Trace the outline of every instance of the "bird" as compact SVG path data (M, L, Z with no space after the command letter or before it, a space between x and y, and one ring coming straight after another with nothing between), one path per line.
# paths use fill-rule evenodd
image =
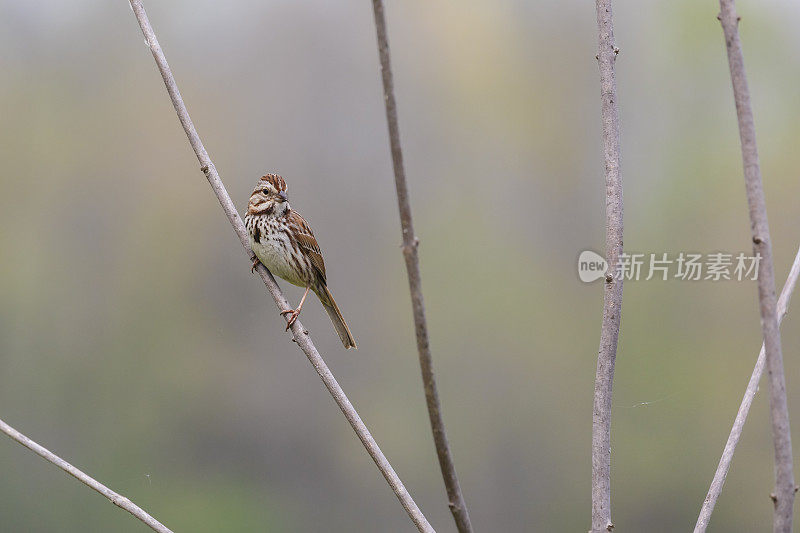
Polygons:
M313 291L319 298L345 348L357 348L356 342L340 311L327 285L326 270L321 250L309 225L303 217L289 205L286 181L279 174L266 174L260 178L249 198L245 220L251 248L255 254L251 272L261 263L272 273L294 285L306 289L296 309L281 311L282 315L290 315L286 325L287 330L293 325L299 316L309 291Z

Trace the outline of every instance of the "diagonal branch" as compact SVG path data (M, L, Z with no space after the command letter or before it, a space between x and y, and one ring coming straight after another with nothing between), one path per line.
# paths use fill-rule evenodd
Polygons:
M615 74L615 61L619 51L614 42L611 0L596 0L598 32L598 54L601 88L602 133L605 165L606 205L606 259L609 265L605 280L603 316L594 392L592 442L592 533L609 531L614 527L611 518L611 495L610 472L611 450L610 438L613 378L620 326L623 291L623 276L615 276L618 260L623 248L623 192L620 157L619 111L618 107Z
M754 121L738 28L738 17L733 0L720 0L720 19L725 39L738 121L746 188L751 224L754 254L761 257L758 272L758 285L759 303L770 388L770 404L775 461L776 486L773 498L774 503L773 532L790 533L792 526L794 495L796 491L794 479L790 428L779 326L777 316L774 274L771 243L756 141Z
M459 533L472 533L472 528L467 508L458 480L446 433L433 367L422 291L418 251L419 241L414 232L409 196L406 183L399 132L397 111L394 93L386 24L382 0L372 0L376 27L378 48L381 66L385 105L403 240L403 250L409 283L419 359L427 406L437 454L449 501L449 505Z
M742 400L718 466L706 497L703 504L693 533L705 533L716 503L720 495L733 458L734 453L742 434L744 424L748 415L762 376L766 360L764 343L762 346L753 371ZM800 275L800 248L796 256L777 303L777 318L779 327L788 310L789 302Z
M291 328L293 339L306 355L348 421L419 531L425 533L435 533L433 529L399 478L324 361L303 326L298 319ZM247 231L214 165L205 149L188 113L168 64L140 0L130 0L130 3L161 74L175 110L206 177L251 261L255 257L250 247ZM270 272L260 262L256 268L259 274L278 307L282 311L290 311L290 307Z
M155 531L159 533L171 533L173 532L127 498L115 492L50 451L19 432L0 419L0 430L14 440L77 479L84 484L105 497L115 505L127 511Z

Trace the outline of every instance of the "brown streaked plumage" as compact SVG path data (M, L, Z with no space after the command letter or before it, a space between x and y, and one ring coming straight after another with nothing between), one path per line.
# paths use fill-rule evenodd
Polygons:
M289 206L284 178L276 174L267 174L260 179L249 199L245 221L250 237L250 244L257 258L252 268L260 261L274 274L291 283L306 289L297 309L283 312L290 314L287 329L297 320L309 291L315 292L329 316L345 348L356 348L356 343L327 285L325 266L321 250L310 227L300 214Z

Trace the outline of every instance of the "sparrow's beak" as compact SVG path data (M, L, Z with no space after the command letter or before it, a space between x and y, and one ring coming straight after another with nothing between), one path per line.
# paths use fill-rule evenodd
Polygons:
M288 201L288 197L285 191L281 191L280 193L279 191L279 196L282 200L283 202Z

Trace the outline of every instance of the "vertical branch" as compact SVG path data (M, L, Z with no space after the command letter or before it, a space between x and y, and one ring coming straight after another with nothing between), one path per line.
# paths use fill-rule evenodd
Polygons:
M745 182L751 225L754 254L759 254L761 258L758 270L758 289L763 336L770 387L770 403L775 462L776 487L773 496L774 505L773 532L791 532L795 489L790 429L780 335L777 316L773 262L770 236L756 141L754 121L744 63L742 48L738 30L738 17L733 0L720 0L720 19L725 39L739 127Z
M605 280L603 316L594 392L592 440L592 533L611 530L614 526L611 520L611 496L610 473L611 447L610 440L612 397L614 370L620 325L623 290L622 276L615 276L619 256L623 248L623 194L620 158L619 112L617 101L615 73L615 61L619 51L614 42L611 0L596 0L598 32L598 59L600 75L601 93L602 134L605 166L606 201L606 258L609 265Z
M305 354L313 366L369 454L419 531L425 533L436 533L433 529L399 478L315 347L303 325L297 319L291 328L293 339ZM204 173L251 261L255 257L249 245L249 237L240 217L213 163L207 153L192 122L165 57L140 0L129 0L132 8L161 74L175 110ZM279 309L283 311L292 310L268 269L259 263L257 270Z
M740 439L746 419L758 388L765 365L765 347L763 342L759 355L739 408L736 417L708 492L701 509L695 528L693 533L705 533L716 503L720 495L733 458L734 453ZM798 249L794 262L780 295L777 306L777 318L779 327L788 310L789 302L800 275L800 249Z
M32 440L4 422L0 419L0 430L12 439L62 470L105 497L115 505L127 511L142 522L158 533L171 533L173 532L127 498L115 492L42 446Z
M446 433L433 367L423 300L418 252L419 241L414 232L409 196L407 188L400 141L396 104L395 100L385 17L382 0L372 0L376 27L378 48L382 74L384 97L400 218L402 230L403 250L409 283L419 359L428 412L437 454L449 501L449 505L459 533L468 533L472 531L469 515L458 480Z

